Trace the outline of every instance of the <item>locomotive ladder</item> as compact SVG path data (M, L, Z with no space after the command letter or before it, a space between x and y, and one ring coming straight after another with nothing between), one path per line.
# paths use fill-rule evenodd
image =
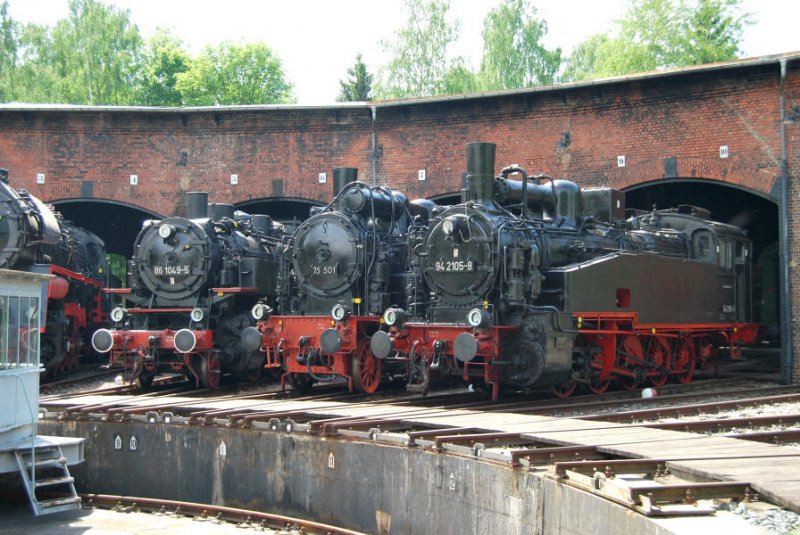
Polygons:
M67 460L58 444L44 444L15 449L15 455L20 474L33 511L36 516L81 508L81 500L76 491L73 478L70 473L67 464ZM41 500L37 495L38 490L48 489L52 491L61 489L57 497Z

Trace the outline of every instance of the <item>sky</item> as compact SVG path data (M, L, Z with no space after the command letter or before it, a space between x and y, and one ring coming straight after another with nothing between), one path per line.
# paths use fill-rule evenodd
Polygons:
M357 52L361 52L370 72L375 73L388 58L380 44L382 40L392 41L396 31L403 27L408 19L399 0L155 0L102 0L130 12L131 19L146 39L160 26L181 39L192 54L198 53L207 45L215 45L223 41L263 41L280 57L287 77L293 83L298 105L332 104L340 90L339 81L347 78L346 70L354 65ZM543 42L549 48L561 47L565 55L591 34L612 30L614 22L625 13L626 0L532 0L537 7L539 16L548 22L548 34ZM800 0L742 0L744 11L752 14L757 22L745 30L743 45L744 58L800 50L800 33L795 29L800 16ZM477 70L482 53L482 22L486 13L501 0L450 0L451 18L461 20L461 38L453 50L454 55L461 55ZM9 13L16 21L52 25L68 15L68 0L9 0Z

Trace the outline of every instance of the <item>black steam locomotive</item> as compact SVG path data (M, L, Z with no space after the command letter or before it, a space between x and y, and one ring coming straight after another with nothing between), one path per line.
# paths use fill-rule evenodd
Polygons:
M113 308L110 315L113 327L96 331L92 339L93 346L100 353L110 352L110 365L123 367L127 377L148 389L157 373L170 370L179 373L206 387L218 387L222 372L229 372L254 377L260 375L264 362L263 354L248 348L239 335L253 323L249 312L260 298L270 301L275 295L283 226L264 215L251 215L237 211L229 204L209 204L207 193L193 192L187 194L187 216L147 221L137 237L128 270L129 288L109 291L122 297L127 305Z
M372 393L377 389L383 375L405 374L405 365L398 361L384 363L374 358L369 349L369 338L379 327L382 313L388 307L405 303L409 278L408 233L424 227L434 203L428 201L409 202L403 193L355 182L356 169L340 168L334 170L334 200L324 208L312 209L311 216L297 228L285 252L281 292L276 315L263 304L253 308L254 317L259 320L260 344L266 353L267 362L284 367L283 385L287 379L296 390L305 391L316 381L330 381L337 377L346 378L350 390ZM254 328L244 337L256 340Z
M49 282L45 325L40 335L41 361L47 374L51 375L75 368L93 330L104 322L106 317L105 300L101 290L108 282L109 272L105 256L104 243L98 236L63 219L40 200L23 189L15 189L8 186L8 171L0 168L0 268L4 268L51 274L55 277Z
M439 212L424 233L411 233L409 248L414 252L405 307L389 307L384 314L385 326L371 335L371 353L387 367L394 362L410 362L410 381L425 390L433 375L457 375L491 389L496 400L501 386L526 391L550 386L561 396L570 395L578 384L585 384L595 393L603 392L613 380L633 388L646 381L658 386L670 378L688 383L697 365L706 366L719 346L754 342L758 327L750 322L750 242L739 228L711 221L706 211L688 206L637 214L625 219L624 194L607 188L581 190L575 183L543 177L528 177L523 169L510 166L494 177L495 145L487 143L469 144L467 184L462 203Z

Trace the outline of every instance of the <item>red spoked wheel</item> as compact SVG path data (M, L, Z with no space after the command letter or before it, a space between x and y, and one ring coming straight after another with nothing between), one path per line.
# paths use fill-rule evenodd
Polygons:
M201 382L204 387L214 389L218 387L220 383L222 373L221 372L221 364L219 360L210 356L201 359Z
M695 345L693 339L687 335L682 335L677 340L675 345L674 356L673 375L676 381L683 384L687 384L692 380L696 366L696 356Z
M648 366L657 373L648 375L649 380L652 385L658 387L663 386L669 378L671 355L668 338L661 336L655 336L650 338L648 346L647 359Z
M591 392L598 395L603 393L609 388L610 384L610 380L600 380L597 376L591 378L589 384L588 382L588 387Z
M621 376L618 380L619 384L626 390L632 390L637 389L640 383L642 364L644 361L644 352L640 338L634 335L628 335L621 338L617 346L617 364L622 368L633 372L633 376Z
M379 386L382 374L382 361L374 357L370 349L369 340L365 340L360 343L356 353L352 358L351 367L351 372L356 390L370 394L375 392Z
M571 396L575 392L578 383L574 380L568 380L558 385L554 385L552 389L554 395L559 398L565 399Z

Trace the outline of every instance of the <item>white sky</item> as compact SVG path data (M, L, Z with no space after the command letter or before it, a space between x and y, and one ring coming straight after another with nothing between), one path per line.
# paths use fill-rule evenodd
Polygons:
M398 0L102 0L130 12L131 18L146 39L158 27L168 28L182 40L191 54L199 51L207 44L215 45L222 41L263 41L280 57L289 80L294 84L299 105L332 103L339 92L339 80L346 78L346 70L354 64L356 53L361 52L370 72L374 74L386 58L379 43L382 39L393 40L394 33L407 22ZM591 34L611 29L613 22L625 13L626 0L533 0L549 29L545 44L551 48L560 46L565 54ZM746 29L743 48L747 57L800 50L800 33L796 28L800 15L800 0L742 0L744 9L755 16L756 24ZM484 16L500 0L451 0L450 16L461 20L462 37L454 54L464 56L477 68L482 52L482 23ZM9 0L10 16L18 21L52 25L68 15L68 0Z

